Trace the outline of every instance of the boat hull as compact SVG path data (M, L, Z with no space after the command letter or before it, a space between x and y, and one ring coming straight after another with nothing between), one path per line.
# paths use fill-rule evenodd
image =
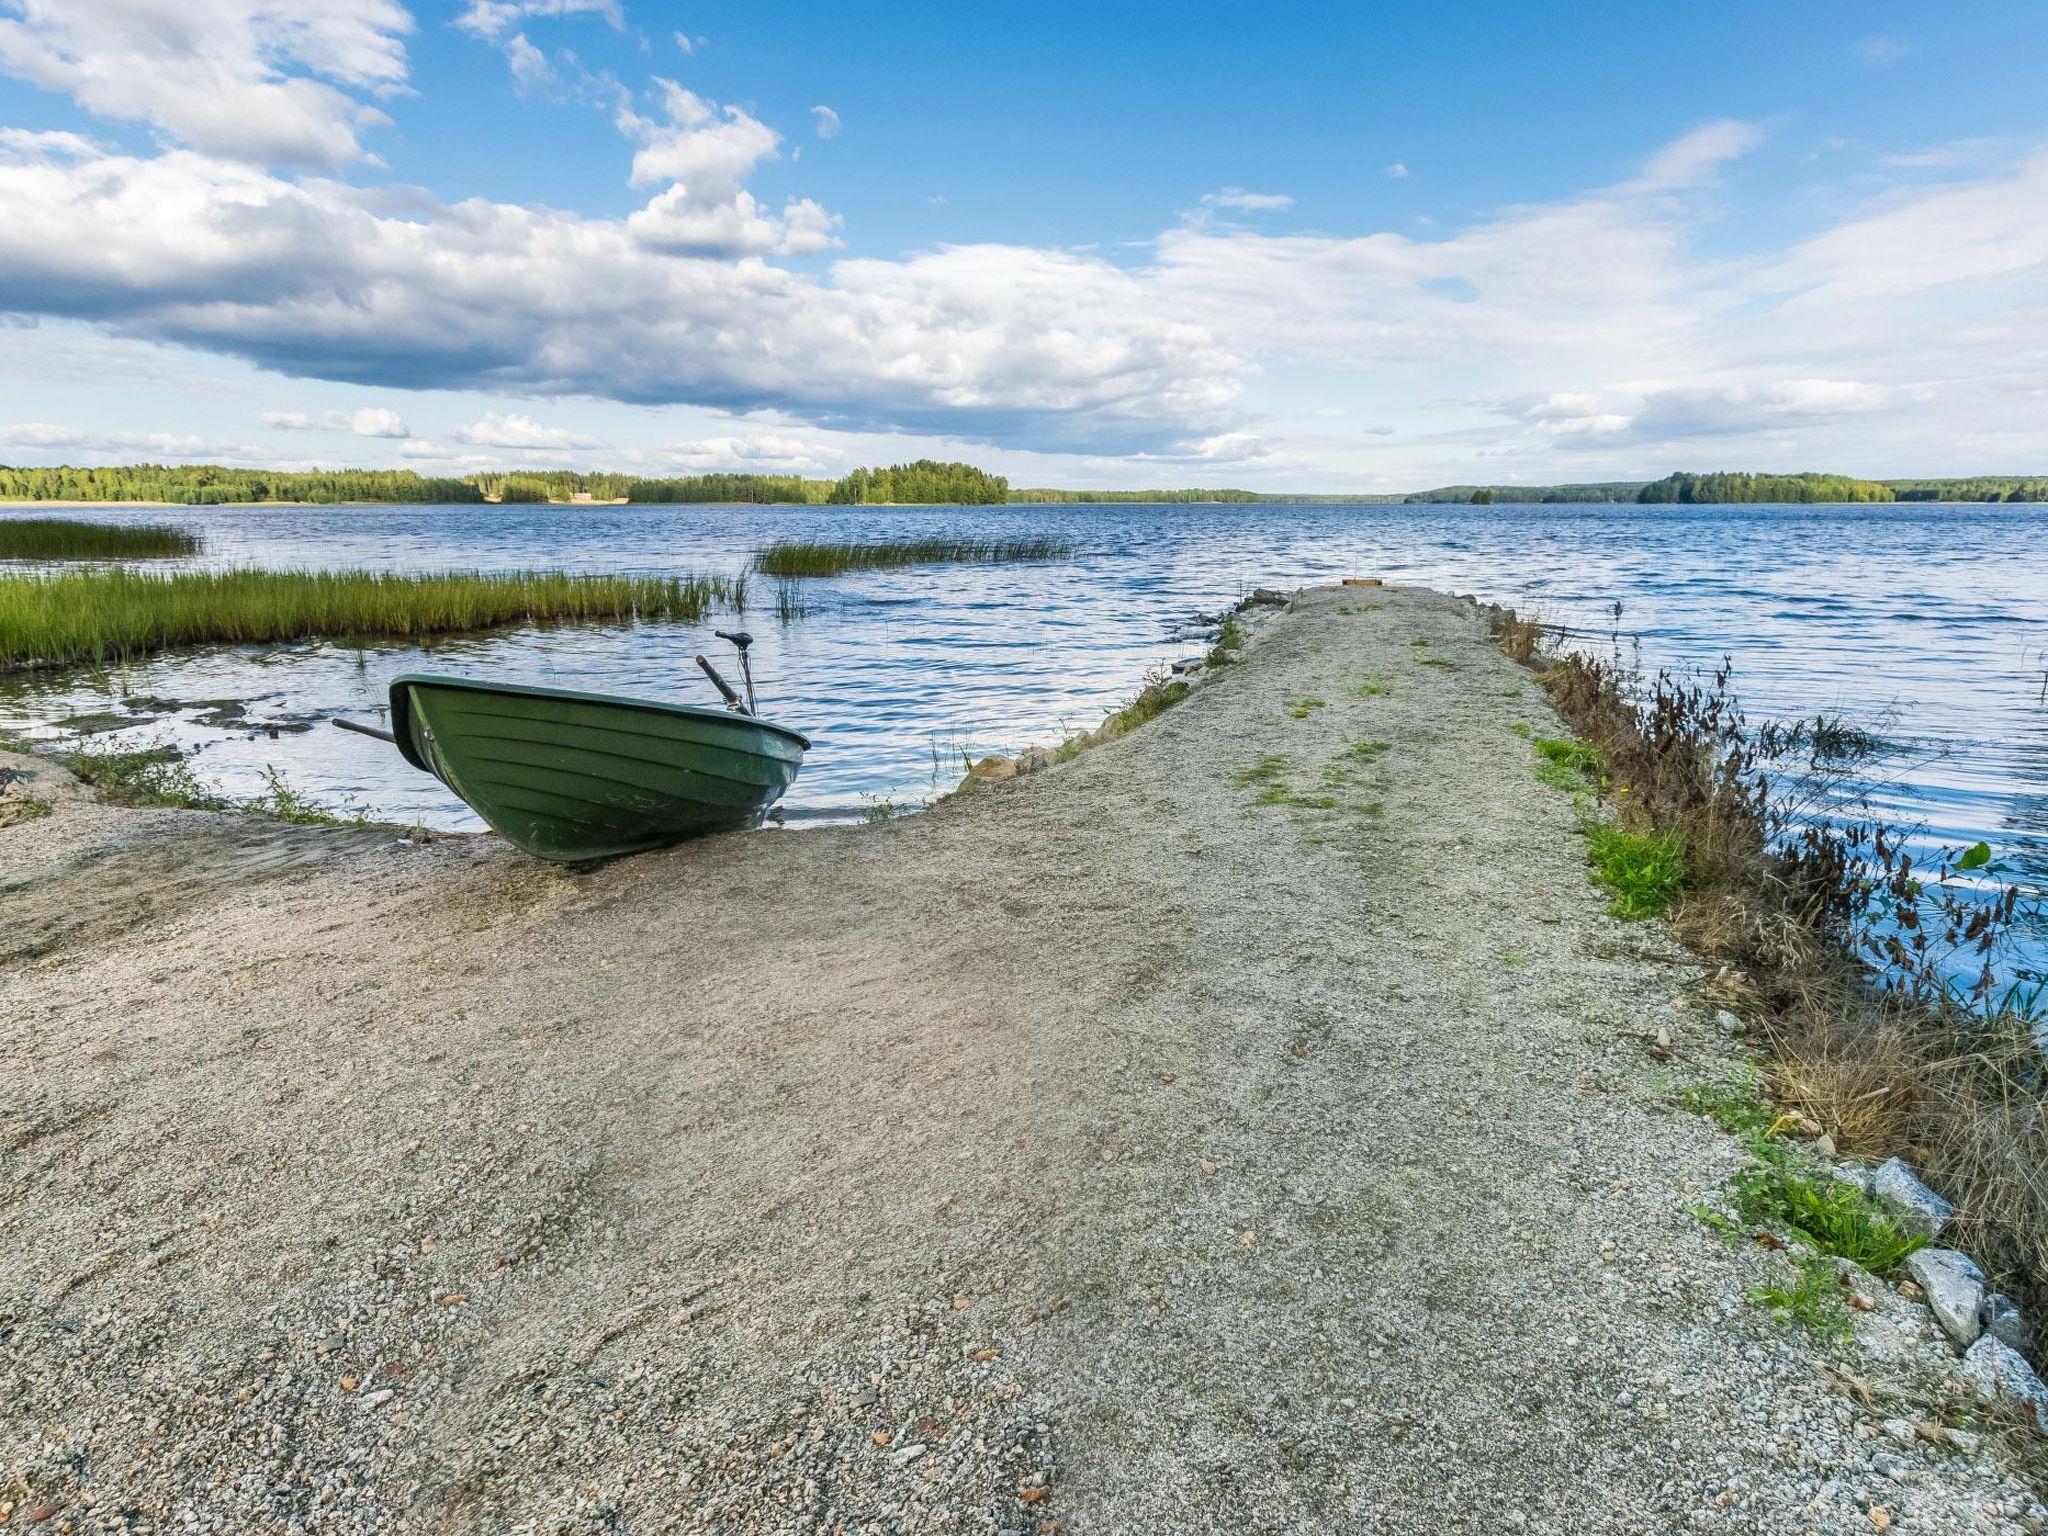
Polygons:
M664 846L701 833L756 821L794 781L809 743L801 734L736 712L543 687L410 674L394 679L390 690L393 732L401 753L416 767L434 774L495 830L529 854L560 862L599 860Z

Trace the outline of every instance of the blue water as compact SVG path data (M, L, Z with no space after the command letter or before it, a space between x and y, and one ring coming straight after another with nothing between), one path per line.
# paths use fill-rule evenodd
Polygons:
M1751 715L1840 715L1875 726L1899 747L1868 787L1878 807L1937 847L1987 840L2022 880L2048 886L2048 507L1903 504L1853 507L1082 506L1005 508L411 507L92 509L82 515L120 521L177 521L204 533L207 565L343 566L409 570L536 567L657 572L742 571L752 550L769 539L1052 535L1072 542L1073 559L1040 565L922 568L804 583L807 617L778 623L773 583L756 577L750 614L764 713L808 732L816 744L786 805L794 820L921 803L957 781L961 756L1047 743L1096 723L1158 668L1205 645L1176 631L1249 589L1369 574L1467 592L1560 622L1603 649L1615 619L1650 668L1709 666L1728 654ZM50 737L74 716L135 714L141 723L102 736L109 743L175 740L196 748L195 771L228 791L254 793L268 768L325 803L449 829L476 825L462 805L379 743L297 723L338 712L374 719L394 672L427 668L712 702L691 656L728 654L704 624L539 629L416 647L303 646L210 650L89 673L0 680L0 726ZM247 721L223 726L125 709L125 698L245 701Z

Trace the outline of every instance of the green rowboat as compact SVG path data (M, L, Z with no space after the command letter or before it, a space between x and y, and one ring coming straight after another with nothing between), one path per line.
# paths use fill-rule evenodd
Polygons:
M758 818L783 794L798 772L810 741L794 730L768 723L738 707L726 710L535 686L408 673L390 684L392 738L408 763L439 778L499 833L531 855L564 863L598 860L668 845L701 832L744 825Z

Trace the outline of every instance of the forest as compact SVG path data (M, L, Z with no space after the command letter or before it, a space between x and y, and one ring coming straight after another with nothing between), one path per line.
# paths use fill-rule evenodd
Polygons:
M404 503L479 503L486 498L475 483L459 479L423 477L409 470L348 470L297 472L241 469L218 466L141 464L132 466L19 468L0 465L0 501L153 502L205 505L274 501L324 503L381 502Z
M920 460L879 469L857 469L835 483L827 500L834 504L1002 504L1010 498L1007 479L963 463Z
M1915 480L1894 480L1886 482L1900 501L1980 502L2048 502L2048 476L1979 476L1975 477Z
M1807 503L1853 503L1888 502L1895 499L1892 489L1883 483L1834 474L1808 473L1774 475L1745 473L1692 474L1680 472L1643 486L1634 499L1642 504Z

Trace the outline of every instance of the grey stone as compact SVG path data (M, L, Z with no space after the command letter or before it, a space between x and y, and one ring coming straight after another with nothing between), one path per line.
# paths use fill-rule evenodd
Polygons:
M1718 1009L1715 1013L1715 1022L1725 1035L1735 1036L1743 1034L1747 1028L1740 1018L1726 1009Z
M1189 675L1200 671L1205 663L1199 658L1182 658L1174 661L1171 665L1171 669L1175 674Z
M1968 1349L1976 1340L1981 1330L1977 1314L1984 1297L1985 1275L1968 1256L1954 1249L1920 1248L1905 1261L1908 1271L1925 1292L1927 1301L1944 1331L1960 1349Z
M1988 1336L1978 1339L1964 1355L1962 1374L1982 1402L2001 1400L2020 1409L2040 1433L2048 1434L2048 1390L2026 1359L2004 1342Z
M1871 1192L1896 1209L1908 1230L1931 1239L1939 1236L1954 1218L1954 1207L1926 1185L1902 1159L1895 1157L1878 1166L1872 1175Z
M1982 1334L1995 1338L2022 1354L2030 1353L2032 1346L2030 1334L2017 1304L2002 1293L1991 1292L1985 1295L1979 1305L1978 1320Z
M1254 590L1250 598L1250 604L1261 606L1285 606L1290 600L1287 594L1275 589L1260 586Z

